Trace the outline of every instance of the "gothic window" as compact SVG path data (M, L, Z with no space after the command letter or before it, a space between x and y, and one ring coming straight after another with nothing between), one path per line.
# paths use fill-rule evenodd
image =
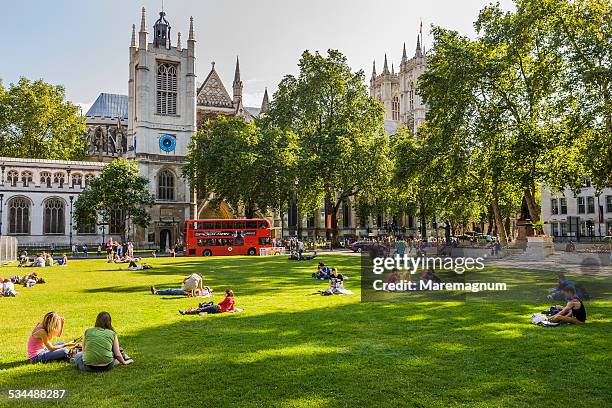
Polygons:
M40 177L40 185L46 187L51 188L52 186L52 177L51 173L47 172L41 172Z
M414 87L412 83L411 82L410 87L409 93L410 103L409 101L410 110L413 111L414 109Z
M9 234L30 234L30 202L28 199L21 197L17 197L12 199L8 202L9 214Z
M65 234L65 204L63 200L56 198L52 198L45 201L44 205L43 222L43 234Z
M400 112L400 101L398 96L394 96L396 97L393 97L392 106L392 119L395 120L399 120Z
M109 224L109 234L121 234L124 232L125 222L124 211L119 208L115 208L110 211Z
M95 222L90 224L80 224L78 230L77 229L78 234L95 234L96 232L96 226Z
M85 187L87 187L89 186L91 182L95 177L93 174L86 174L84 178Z
M82 187L82 175L78 173L76 173L72 175L72 186L73 188L78 187Z
M158 200L175 200L175 179L174 175L171 171L167 170L163 170L158 173Z
M159 63L157 71L157 82L156 86L157 90L156 97L156 111L158 114L171 115L177 115L177 65L168 63Z
M18 172L14 170L10 170L7 174L7 180L10 185L14 187L16 187L18 182L19 176Z
M21 174L21 180L23 184L23 187L28 187L29 185L32 181L32 172L28 171L23 171Z
M64 173L56 173L54 174L53 183L58 185L61 189L64 185L65 181L65 177Z

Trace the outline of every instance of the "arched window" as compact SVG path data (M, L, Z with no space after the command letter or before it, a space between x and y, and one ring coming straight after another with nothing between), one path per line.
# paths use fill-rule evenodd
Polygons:
M157 70L156 95L156 111L158 114L171 115L177 115L177 65L168 63L160 63Z
M52 176L50 172L41 172L40 177L40 185L44 187L51 188L52 186Z
M32 181L32 173L29 171L23 171L21 174L21 180L23 184L23 187L28 187L29 185Z
M158 200L168 200L170 201L175 199L175 179L174 175L171 171L167 170L161 170L158 174Z
M54 176L53 183L58 185L61 189L62 188L65 182L65 177L64 173L55 173Z
M414 111L414 87L412 83L410 84L409 97L410 99L409 104L411 112L413 109Z
M95 177L93 174L86 174L84 178L85 187L89 186L91 182Z
M78 187L82 187L82 175L78 173L74 173L72 176L72 186L73 188Z
M8 202L9 216L9 234L30 234L30 201L23 197L15 197Z
M10 185L14 187L16 187L19 179L19 173L15 170L9 170L7 174L7 180Z
M395 120L399 120L400 112L400 101L398 96L394 96L392 102L392 119Z
M64 213L65 209L65 205L64 201L58 198L52 198L44 201L43 226L43 234L65 234L65 217Z

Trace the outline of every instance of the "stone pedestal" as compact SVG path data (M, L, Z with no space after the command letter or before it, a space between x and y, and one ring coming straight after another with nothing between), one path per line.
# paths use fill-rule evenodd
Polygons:
M527 242L526 249L524 254L527 259L532 260L543 260L548 257L554 254L554 246L552 237L546 236L527 236Z
M517 222L517 237L514 246L519 248L526 249L528 241L528 236L533 235L533 229L532 224L530 220L519 219Z

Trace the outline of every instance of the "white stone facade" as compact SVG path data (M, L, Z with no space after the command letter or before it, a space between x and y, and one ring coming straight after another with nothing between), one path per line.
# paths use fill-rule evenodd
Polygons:
M597 194L596 189L587 182L576 196L569 188L562 192L554 192L545 186L541 188L542 212L541 218L544 223L544 232L548 235L572 238L576 240L582 237L597 237L612 235L612 189L608 188Z

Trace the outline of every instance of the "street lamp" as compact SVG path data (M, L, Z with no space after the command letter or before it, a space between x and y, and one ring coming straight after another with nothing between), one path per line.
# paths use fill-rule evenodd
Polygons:
M72 196L69 196L70 206L70 222L69 239L70 243L69 243L71 251L72 249L73 229L73 202L74 196L70 195Z

